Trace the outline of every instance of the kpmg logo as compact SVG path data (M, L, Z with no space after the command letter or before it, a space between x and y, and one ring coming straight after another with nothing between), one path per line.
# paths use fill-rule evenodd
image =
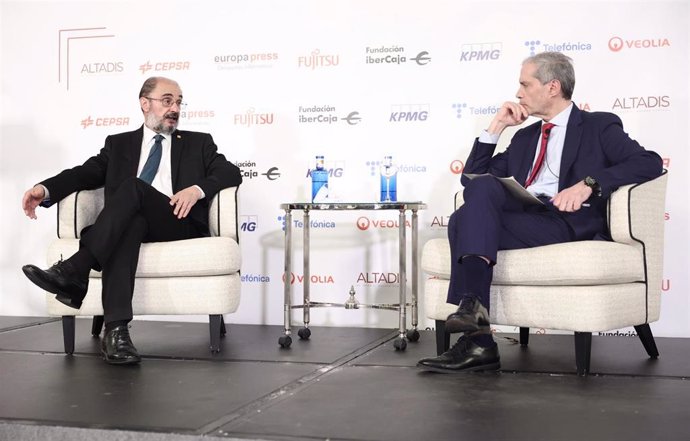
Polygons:
M671 46L670 41L666 38L644 39L626 39L616 36L609 38L608 45L611 52L619 52L624 49L654 49Z
M251 232L256 231L258 224L258 215L240 215L240 231Z
M391 272L371 272L360 272L356 280L355 284L366 285L399 285L400 278L399 273Z
M265 176L268 180L273 181L280 177L280 173L278 167L273 166L269 168L266 172L260 172L260 169L257 168L257 164L253 161L241 161L234 164L240 169L242 175L244 179L252 179L256 178L260 175Z
M325 161L324 166L328 174L329 178L338 178L342 177L346 168L346 162L342 160L328 160L330 161ZM311 178L312 173L312 169L308 167L306 174L306 178Z
M372 219L365 216L360 216L356 222L356 226L359 230L364 231L371 229L400 229L400 224L398 220L387 219L385 220ZM405 219L405 227L410 229L411 225L409 220Z
M500 105L471 105L464 103L455 103L450 106L454 110L456 118L461 119L463 116L468 114L474 116L491 115L495 115L500 109Z
M85 129L91 126L98 127L125 126L129 125L129 117L113 117L111 116L92 118L90 114L87 118L83 119L80 123L83 127Z
M299 56L297 60L298 68L305 68L313 70L320 68L324 68L335 67L339 65L339 55L335 54L321 54L320 49L316 49L308 55L304 56Z
M334 277L329 274L319 274L317 275L310 275L309 280L309 284L334 284ZM304 274L296 274L293 272L291 272L290 277L290 284L292 285L296 283L301 284L304 282ZM285 272L282 276L282 281L285 282Z
M190 61L157 61L152 63L148 59L144 64L140 65L139 69L144 75L149 71L159 72L170 71L178 71L189 70L191 65Z
M462 62L470 62L493 61L497 60L500 58L502 51L502 43L498 42L487 42L483 43L470 43L461 45L460 60Z
M278 53L272 52L263 52L261 53L242 53L227 55L218 55L214 56L213 60L219 70L251 69L262 68L271 68L278 59Z
M413 163L405 163L399 164L395 163L398 169L398 173L426 173L427 169L426 165L422 165ZM369 168L370 176L377 176L382 162L381 160L369 160L371 161L366 161L365 165Z
M314 220L310 218L309 226L313 229L332 229L336 227L336 223L332 221ZM292 228L304 228L304 222L301 220L292 218ZM285 231L285 215L281 215L276 218L281 224L281 229Z
M270 283L271 279L270 276L265 275L261 274L242 274L240 277L242 283Z
M671 106L670 97L666 95L662 96L642 96L620 97L616 97L612 106L612 110L623 111L667 111Z
M403 104L399 105L391 105L391 112L389 118L389 122L403 123L410 122L424 122L428 119L430 108L430 104Z
M464 165L463 161L459 160L453 160L450 164L449 168L450 168L451 173L458 175L462 173L464 169Z
M65 79L66 90L70 89L70 70L69 58L70 50L74 50L71 45L79 41L94 39L112 38L116 35L107 33L105 27L91 27L87 28L58 29L58 82L61 83ZM121 72L123 68L121 62L108 62L91 63L82 65L81 74L93 74Z
M274 114L267 112L257 112L253 107L249 107L244 113L233 114L233 119L234 125L239 125L248 128L254 126L259 126L272 125L274 121Z
M431 62L431 58L428 51L422 51L418 53L414 57L409 59L405 54L405 48L401 46L393 45L389 46L371 47L367 46L365 50L365 64L399 65L412 62L420 66L423 66Z
M591 43L585 42L559 42L553 43L543 42L539 40L524 41L524 44L530 51L530 55L534 55L538 51L568 52L587 51L591 51L592 47Z
M105 74L120 73L124 71L124 63L121 61L109 61L107 62L97 62L87 63L83 64L81 70L80 75L90 75Z
M327 124L325 125L335 124L339 122L344 122L351 126L359 124L362 119L358 111L354 111L348 112L344 117L339 117L335 107L328 105L318 106L320 105L315 105L311 106L299 106L298 111L298 122L302 124Z

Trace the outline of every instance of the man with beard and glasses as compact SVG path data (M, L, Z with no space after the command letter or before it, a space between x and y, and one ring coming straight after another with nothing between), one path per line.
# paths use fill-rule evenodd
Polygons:
M145 242L161 242L209 236L208 217L209 204L216 193L225 188L240 185L242 180L240 170L219 153L210 134L176 130L183 105L181 89L175 81L161 77L152 77L145 81L139 93L139 103L144 116L144 125L135 131L108 136L101 151L81 165L65 170L53 177L41 182L25 192L22 202L23 211L30 219L36 219L36 206L50 207L75 191L104 187L105 205L94 224L82 230L78 252L44 271L33 265L25 265L22 270L34 284L56 295L57 300L78 310L87 291L90 270L102 271L102 299L104 312L105 332L102 342L102 353L106 362L112 364L132 364L140 362L140 357L129 336L128 323L133 319L132 298L140 245Z

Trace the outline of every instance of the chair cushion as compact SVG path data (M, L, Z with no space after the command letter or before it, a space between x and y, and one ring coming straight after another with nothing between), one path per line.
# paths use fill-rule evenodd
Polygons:
M167 242L142 243L136 277L140 278L206 276L236 274L240 269L241 263L241 256L239 247L236 241L228 237L209 237ZM62 257L66 259L77 251L79 246L78 239L58 239L51 244L48 251L48 265L53 264ZM100 277L100 272L92 271L89 277Z
M492 284L497 285L553 286L584 285L602 285L641 282L645 280L642 251L638 246L605 241L578 241L531 248L499 251ZM422 251L421 267L427 274L447 280L450 276L450 248L447 239L432 239L425 244Z

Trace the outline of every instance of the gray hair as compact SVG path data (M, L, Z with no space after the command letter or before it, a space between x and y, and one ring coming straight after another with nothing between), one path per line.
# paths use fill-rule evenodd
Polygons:
M527 58L523 61L523 65L527 63L531 63L536 65L537 69L534 75L543 85L552 80L559 80L561 87L561 91L564 98L570 100L574 91L575 81L575 76L573 63L571 58L559 52L542 52Z

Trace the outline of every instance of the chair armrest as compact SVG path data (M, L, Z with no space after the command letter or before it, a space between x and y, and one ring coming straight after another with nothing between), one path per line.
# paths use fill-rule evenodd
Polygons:
M459 190L461 191L456 192L454 199L454 208L456 211L459 207L463 205L464 201L463 194L463 190Z
M229 237L238 242L238 206L237 199L239 187L230 187L222 190L213 197L209 209L209 225L211 236L220 236Z
M71 194L58 203L57 221L57 237L63 239L68 238L80 238L80 233L82 229L94 223L104 204L104 192L102 187L97 189L80 191Z

